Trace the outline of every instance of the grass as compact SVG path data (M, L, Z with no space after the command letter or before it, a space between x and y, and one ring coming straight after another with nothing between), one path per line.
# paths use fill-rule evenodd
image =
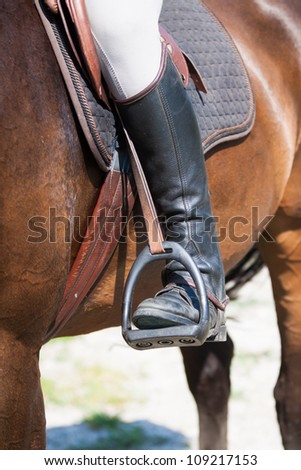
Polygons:
M112 416L102 413L98 413L100 414L94 414L88 417L84 420L85 424L86 422L90 428L96 430L102 428L110 429L113 430L117 428L115 427L118 427L120 423L120 419L116 416Z
M139 399L134 396L132 390L129 394L130 386L128 376L119 369L114 369L99 363L97 355L82 357L80 352L83 348L76 349L77 338L69 339L63 338L54 341L49 349L44 354L51 354L51 367L42 371L42 378L41 380L43 392L46 402L59 406L66 405L81 409L85 413L90 412L101 407L106 410L107 407L116 408L116 412L120 412L129 401L133 400L137 401Z
M263 360L269 360L273 358L273 354L272 352L267 350L267 351L254 352L242 353L236 353L234 360L246 366L249 366L253 368L255 364Z
M92 410L101 406L113 406L121 409L129 399L126 392L126 378L122 373L99 366L84 367L83 365L78 365L75 371L69 373L66 378L62 375L58 373L57 378L49 377L42 377L42 386L45 398L50 403L58 405L68 404L86 410Z
M139 449L154 448L168 443L168 438L159 434L150 433L146 432L142 425L131 423L127 423L123 421L116 415L113 416L103 413L94 414L85 419L85 422L92 431L98 431L98 436L91 444L91 439L88 443L83 441L77 445L76 449L83 450L117 450L125 449L134 450Z
M50 360L45 362L45 366L42 370L42 386L46 404L51 406L58 413L75 414L76 420L80 419L81 423L58 427L56 431L50 428L48 436L50 448L58 448L62 445L71 450L123 450L173 448L175 440L180 448L188 448L187 438L178 433L150 421L136 422L126 422L122 420L123 413L128 411L129 407L142 406L146 401L146 397L139 387L134 388L129 371L121 369L118 365L114 367L99 358L94 344L93 350L89 350L89 342L78 345L76 337L74 340L56 340L44 354L49 354ZM147 374L143 367L139 372L139 380L143 381ZM56 443L57 437L51 437L62 435Z

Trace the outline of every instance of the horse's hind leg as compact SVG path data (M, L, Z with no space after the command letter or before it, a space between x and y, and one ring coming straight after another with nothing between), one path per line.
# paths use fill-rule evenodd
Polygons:
M227 428L228 402L230 391L230 366L233 355L233 344L229 336L226 343L205 343L201 348L184 348L181 350L184 360L185 369L189 387L192 393L197 405L199 417L199 444L201 449L227 449Z
M301 218L288 215L280 208L267 230L276 242L268 242L262 239L260 243L261 251L270 271L281 339L282 352L280 373L274 392L279 423L284 447L288 449L301 449L301 324Z

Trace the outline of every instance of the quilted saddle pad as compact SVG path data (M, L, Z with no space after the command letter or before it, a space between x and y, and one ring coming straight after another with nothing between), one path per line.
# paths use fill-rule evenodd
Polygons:
M169 34L171 34L181 48L193 61L200 73L208 90L208 94L200 93L195 87L194 82L190 79L188 91L196 112L202 139L204 154L221 143L246 136L252 128L255 117L255 106L253 93L250 81L242 59L231 37L213 13L208 10L202 3L196 0L164 0L160 21ZM66 38L65 31L56 15L51 14L43 5L43 1L35 0L43 22L48 24L48 34L54 50L59 59L60 66L72 99L76 99L76 110L80 109L80 121L88 141L92 141L93 147L92 151L100 166L105 172L112 167L116 153L116 147L124 148L120 138L121 133L116 116L97 101L81 73Z
M255 117L255 106L253 93L250 81L242 59L233 41L223 26L211 11L206 8L202 3L196 0L164 0L161 21L166 30L172 35L179 45L192 59L203 77L208 93L199 95L191 80L188 91L197 115L202 138L204 152L225 141L241 138L249 133L253 125Z

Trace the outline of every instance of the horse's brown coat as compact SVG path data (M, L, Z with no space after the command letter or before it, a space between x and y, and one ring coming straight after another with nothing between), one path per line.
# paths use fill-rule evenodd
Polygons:
M42 448L45 444L45 421L39 378L38 354L45 334L54 316L65 286L66 276L78 243L66 243L64 236L65 220L80 216L82 234L87 214L91 213L97 192L90 179L83 159L83 149L67 96L54 58L31 0L3 1L1 6L2 18L2 55L1 72L5 93L2 106L1 127L1 185L3 192L3 246L1 251L2 303L0 318L0 374L1 378L0 411L0 449ZM246 63L254 86L257 108L256 122L252 134L239 143L223 147L209 159L207 165L214 212L219 220L222 253L226 269L232 267L248 250L268 216L277 213L270 227L277 243L261 242L262 251L270 269L274 288L283 348L282 366L276 391L277 407L284 444L288 448L301 448L300 424L301 404L296 398L301 394L300 360L301 352L301 331L298 287L301 279L300 226L300 141L301 5L298 0L256 0L248 2L206 0L206 4L222 19L232 35ZM226 446L226 423L229 382L228 374L233 351L230 339L227 344L182 350L190 388L196 399L200 415L202 448L222 448ZM132 228L129 243L121 245L104 276L77 316L64 330L63 334L78 334L120 324L120 302L125 275L136 255L136 247ZM29 243L27 237L33 234L28 223L35 215L47 219L52 206L59 217L55 242ZM138 297L143 298L159 285L159 267L142 282ZM246 240L239 242L237 238L245 235Z

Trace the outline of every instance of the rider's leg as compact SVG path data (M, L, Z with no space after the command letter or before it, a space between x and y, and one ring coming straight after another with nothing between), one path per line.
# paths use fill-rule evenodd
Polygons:
M100 59L106 75L106 79L126 127L133 141L140 159L159 215L166 219L166 237L181 244L193 258L202 273L208 291L211 323L211 336L216 334L217 309L223 309L225 301L224 282L224 274L218 244L215 238L215 222L212 216L204 158L202 153L200 135L195 114L179 73L175 68L166 50L160 43L158 28L158 19L162 0L148 0L144 2L137 0L116 0L109 2L101 0L88 0L87 4L94 34L101 45ZM169 286L153 299L148 299L140 304L134 315L135 324L141 328L149 328L183 324L198 320L197 301L191 277L179 263L173 261L167 265L164 274L165 284ZM126 4L127 8L120 11L127 14L127 18L122 17L117 19L118 14L117 5ZM141 71L148 62L147 77ZM145 44L150 45L150 51L145 49ZM135 64L132 60L131 54L135 54ZM145 42L145 34L150 35ZM126 44L129 49L122 47Z
M158 22L163 0L86 0L88 15L102 67L102 72L113 96L117 99L125 99L135 95L146 88L155 78L159 69L161 60L161 43L158 28Z

